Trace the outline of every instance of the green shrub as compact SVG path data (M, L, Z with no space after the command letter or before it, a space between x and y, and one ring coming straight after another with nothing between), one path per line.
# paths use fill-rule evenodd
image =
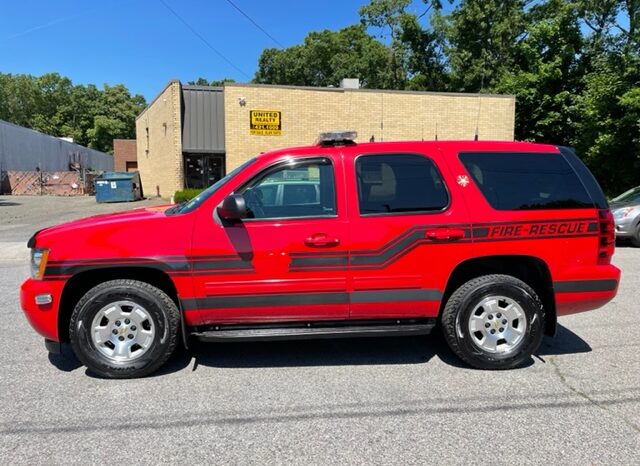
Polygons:
M191 200L203 191L203 189L192 188L188 188L183 190L177 191L174 196L174 202L179 203Z

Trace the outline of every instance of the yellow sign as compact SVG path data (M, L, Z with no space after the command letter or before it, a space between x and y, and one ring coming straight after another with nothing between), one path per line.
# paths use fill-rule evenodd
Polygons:
M281 118L281 111L263 110L250 110L250 135L279 136L282 134Z

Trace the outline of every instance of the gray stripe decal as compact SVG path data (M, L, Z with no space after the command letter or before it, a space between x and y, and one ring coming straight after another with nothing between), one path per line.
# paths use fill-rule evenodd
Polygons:
M442 299L442 293L435 289L389 290L359 291L351 293L336 292L316 293L300 293L261 295L225 296L201 298L190 298L181 300L183 308L187 310L219 308L269 307L291 305L318 305L341 304L357 303L361 304L368 303L379 303L421 301L436 301Z
M262 295L227 296L187 299L182 300L183 305L186 309L209 308L233 308L256 307L265 307L295 305L318 305L341 304L348 304L348 294L339 292L329 292L327 293L301 293Z
M609 280L590 280L568 281L562 281L554 282L554 290L559 293L566 292L583 292L606 291L612 291L616 289L618 284L617 280L613 279Z
M331 256L311 257L297 258L295 257L291 259L291 267L299 267L322 266L348 265L348 256L344 255L342 256Z
M351 303L376 303L397 302L420 301L436 301L442 299L442 294L439 290L433 289L416 289L412 290L387 290L365 291L358 291L351 293Z
M251 262L244 261L240 259L226 259L228 260L206 261L192 261L191 263L194 270L207 270L230 269L253 269L253 266Z
M356 255L356 252L351 258L351 265L362 265L381 264L408 249L413 243L425 239L425 232L423 228L421 229L412 233L383 252L371 255Z

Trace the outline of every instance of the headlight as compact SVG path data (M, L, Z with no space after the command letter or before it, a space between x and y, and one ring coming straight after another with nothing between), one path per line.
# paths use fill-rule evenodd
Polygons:
M31 254L30 267L31 277L35 280L41 280L43 277L47 262L49 253L49 249L41 249L35 248L31 250Z
M624 208L616 209L613 213L614 218L617 219L621 219L626 217L630 215L636 208L634 207L628 207Z

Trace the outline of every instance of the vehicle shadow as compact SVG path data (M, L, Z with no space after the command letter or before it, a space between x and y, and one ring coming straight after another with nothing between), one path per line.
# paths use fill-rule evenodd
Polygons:
M193 371L200 365L210 367L227 368L305 367L314 366L361 365L415 364L425 363L436 357L448 365L461 368L470 368L449 349L440 332L436 330L429 336L320 340L268 342L209 344L193 342L190 353L194 360ZM543 356L590 352L591 348L583 339L562 325L558 325L556 336L544 338L536 356L544 362ZM531 357L522 367L528 367L535 363ZM171 372L171 367L167 367L167 371Z
M216 368L259 368L337 366L423 364L436 357L447 365L459 368L471 369L451 351L438 329L430 335L424 336L287 341L222 343L210 344L190 340L188 351L181 344L166 364L150 377L156 377L182 371L191 366L193 372L200 366ZM584 353L592 351L590 345L566 327L558 325L556 337L545 337L535 356L544 363L544 356ZM59 354L49 354L49 361L61 371L70 372L82 366L69 345L63 345L63 352ZM520 368L525 368L534 364L535 360L531 358ZM95 376L90 371L86 371L87 376Z
M575 354L589 352L593 350L587 342L570 330L562 325L558 324L556 334L554 337L544 337L541 346L535 355L542 356L552 355Z
M48 353L48 359L51 364L61 371L66 372L70 372L82 367L82 363L78 360L70 344L61 344L61 353Z
M3 200L5 199L0 199L0 207L18 206L22 205L20 203L9 201Z

